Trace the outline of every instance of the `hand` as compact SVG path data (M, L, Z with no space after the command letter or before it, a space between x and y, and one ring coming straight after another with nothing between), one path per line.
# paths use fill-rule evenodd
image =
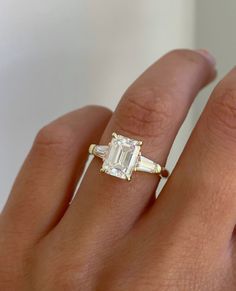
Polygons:
M232 70L216 87L175 169L156 201L154 195L158 182L157 174L134 173L131 183L99 172L101 160L96 158L92 161L72 202L69 204L82 173L88 156L87 151L91 143L107 144L111 138L111 133L115 132L144 141L142 151L147 157L164 164L178 130L182 123L196 94L216 76L212 57L205 51L176 50L166 55L148 69L125 93L113 115L105 108L90 106L67 114L40 130L16 180L6 205L0 217L0 290L9 291L14 290L41 290L45 291L76 290L119 291L182 290L236 290L235 226L236 215L236 69Z

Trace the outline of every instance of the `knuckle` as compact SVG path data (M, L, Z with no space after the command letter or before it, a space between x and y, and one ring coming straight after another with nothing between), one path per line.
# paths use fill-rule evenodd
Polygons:
M64 154L69 152L71 148L75 141L75 136L73 131L72 128L66 125L52 123L42 128L38 133L35 139L34 144L34 148L39 149L44 152L48 152L52 153L52 152L58 155Z
M215 89L214 93L214 97L210 103L208 112L207 116L208 122L208 127L216 133L221 135L219 136L225 135L229 138L236 140L236 88L225 88L220 86Z
M129 89L125 94L125 96L119 106L117 112L115 116L115 120L119 129L128 134L134 135L138 137L152 137L159 136L165 133L167 128L169 128L171 124L171 117L173 113L173 105L171 101L172 97L162 90L156 87L152 88L147 88Z
M68 265L64 259L62 266L58 266L56 271L52 274L50 280L51 284L55 289L56 290L88 290L88 286L92 282L87 280L89 276L86 272L74 263L71 263L71 265Z

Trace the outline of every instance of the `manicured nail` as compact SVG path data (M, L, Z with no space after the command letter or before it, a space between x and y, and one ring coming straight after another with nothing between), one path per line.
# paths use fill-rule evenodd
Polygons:
M207 59L211 64L211 65L215 66L216 64L216 60L215 58L208 50L204 49L197 49L196 52L197 52Z

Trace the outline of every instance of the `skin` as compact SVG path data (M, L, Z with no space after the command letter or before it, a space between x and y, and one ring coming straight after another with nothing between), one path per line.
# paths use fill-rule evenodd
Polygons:
M87 149L91 143L107 144L114 132L143 141L142 152L148 157L164 165L175 137L195 97L202 88L214 79L216 73L213 59L207 51L175 50L165 55L142 74L127 90L113 114L106 108L90 106L74 111L56 120L40 130L14 184L8 200L0 216L0 291L23 290L29 291L78 290L116 291L133 290L137 291L168 290L192 291L197 290L236 290L235 226L236 214L236 68L232 69L213 91L205 108L174 170L156 201L153 197L160 178L155 175L134 172L131 183L100 173L101 160L96 158L91 162L76 193L76 186L81 177L88 156ZM76 197L71 201L74 192Z

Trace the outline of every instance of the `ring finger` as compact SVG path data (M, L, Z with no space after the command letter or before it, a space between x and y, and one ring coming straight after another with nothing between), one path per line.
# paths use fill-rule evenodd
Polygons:
M142 152L151 159L161 164L165 163L172 143L185 117L194 98L201 88L211 81L215 75L214 65L209 54L205 51L176 50L166 55L148 69L125 93L102 137L100 144L108 144L113 131L131 138L143 141ZM58 227L66 233L66 237L72 237L77 243L80 238L80 243L88 241L88 237L91 242L96 242L96 249L100 245L104 248L104 243L111 243L126 233L146 208L158 184L158 176L147 174L135 174L131 183L100 173L101 163L100 159L94 159L91 164L84 178L77 194L70 208Z

